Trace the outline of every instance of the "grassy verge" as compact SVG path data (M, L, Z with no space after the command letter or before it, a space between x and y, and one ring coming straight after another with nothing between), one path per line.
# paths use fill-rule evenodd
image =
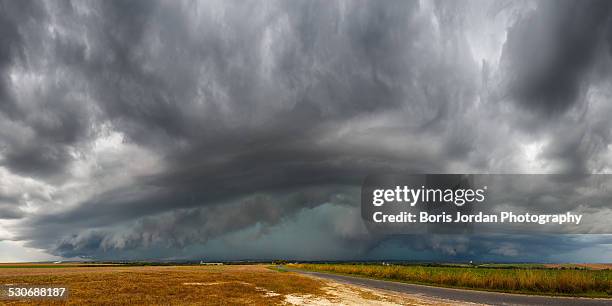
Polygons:
M325 272L363 276L372 278L459 288L475 289L492 291L533 294L596 297L612 298L612 270L571 270L549 269L503 269L483 268L449 267L403 266L395 265L390 266L359 264L294 264L289 267L307 270Z

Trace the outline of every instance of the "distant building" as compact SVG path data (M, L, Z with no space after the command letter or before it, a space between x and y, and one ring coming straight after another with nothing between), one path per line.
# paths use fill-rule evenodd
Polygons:
M200 265L223 265L223 263L217 262L208 262L200 261Z

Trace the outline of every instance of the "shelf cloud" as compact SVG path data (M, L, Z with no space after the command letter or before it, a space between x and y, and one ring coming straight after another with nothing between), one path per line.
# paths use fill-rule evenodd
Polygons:
M236 258L236 249L245 258L291 257L304 259L393 257L398 253L456 258L510 258L519 260L566 254L553 260L573 259L577 249L589 249L595 261L600 254L611 254L607 236L502 237L381 237L368 235L359 217L359 188L365 175L393 170L417 173L608 173L612 171L612 7L608 1L213 1L0 1L0 236L66 258Z

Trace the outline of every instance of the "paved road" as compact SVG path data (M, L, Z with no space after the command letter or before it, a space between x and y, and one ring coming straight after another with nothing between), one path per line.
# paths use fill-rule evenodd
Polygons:
M339 282L386 290L411 294L417 294L451 300L496 305L602 305L612 305L612 299L602 299L559 297L536 296L530 295L512 294L469 290L445 288L378 280L358 277L290 269L283 266L283 269L304 274L333 280Z

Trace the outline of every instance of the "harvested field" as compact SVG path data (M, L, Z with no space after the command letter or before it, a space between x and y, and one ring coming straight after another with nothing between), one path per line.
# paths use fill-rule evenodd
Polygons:
M447 301L370 289L349 285L341 284L288 272L280 272L263 265L235 266L156 266L138 267L116 266L92 267L33 267L26 265L18 268L8 267L0 269L0 284L25 285L66 286L71 291L68 298L60 301L42 300L1 300L0 303L11 305L47 304L52 305L87 305L96 304L119 305L234 305L238 304L247 305L334 305L338 304L351 305L434 305L452 304Z

